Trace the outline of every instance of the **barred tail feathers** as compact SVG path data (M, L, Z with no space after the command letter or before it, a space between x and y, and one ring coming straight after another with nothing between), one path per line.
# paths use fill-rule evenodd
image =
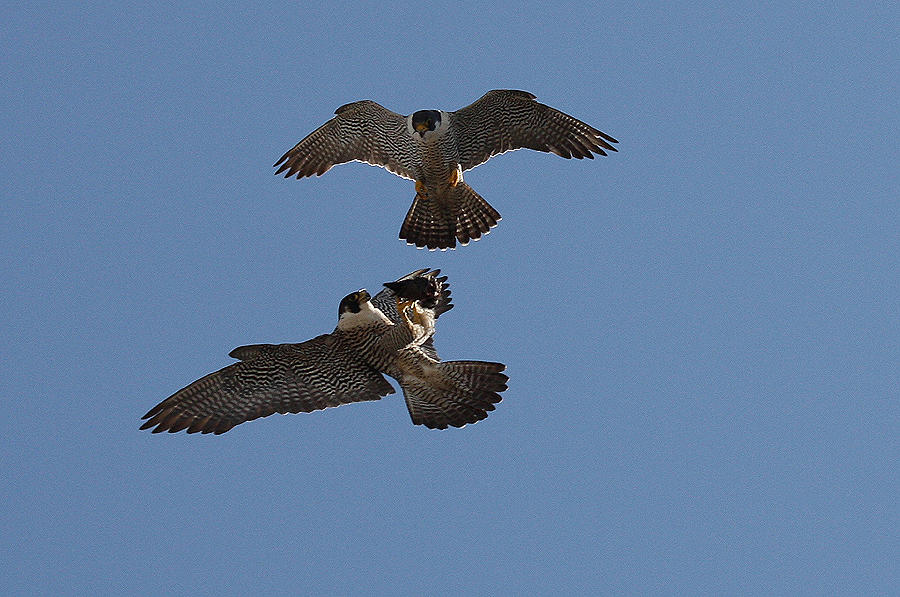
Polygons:
M456 244L454 228L449 218L436 200L417 194L400 229L399 238L410 244L414 244L417 248L440 249L454 248Z
M498 223L501 218L500 214L465 182L459 182L456 186L448 187L443 194L434 193L427 197L417 194L400 230L400 238L420 248L437 249L455 248L457 239L463 245L479 239Z
M457 206L456 237L464 247L471 239L476 241L498 224L501 218L500 214L465 182L461 182L453 188L453 194Z
M449 426L460 427L483 420L501 399L500 393L507 389L508 378L504 373L505 365L498 363L475 361L446 361L433 364L435 371L425 379L414 377L405 377L400 382L413 424L435 429L445 429Z

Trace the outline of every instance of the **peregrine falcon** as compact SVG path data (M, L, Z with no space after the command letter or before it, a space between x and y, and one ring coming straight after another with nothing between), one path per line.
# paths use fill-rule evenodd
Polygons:
M221 434L241 423L276 413L308 412L359 401L374 400L395 392L382 373L395 378L403 391L413 423L431 428L459 427L482 420L501 398L499 393L507 389L504 364L478 361L440 361L433 345L434 321L452 307L446 276L438 277L440 270L418 270L391 283L373 298L363 289L348 295L339 303L339 318L335 331L298 344L260 344L237 347L229 354L240 361L203 377L164 400L145 415L141 429L153 428L153 433L182 431Z
M513 90L492 90L470 105L454 112L422 110L406 116L393 112L370 100L354 102L338 108L334 117L298 143L276 162L277 173L299 178L323 174L336 164L359 161L382 167L399 176L415 181L416 195L401 227L399 237L410 245L444 250L479 239L498 223L501 215L463 180L463 172L482 164L494 155L522 148L554 153L565 158L594 158L593 153L605 156L607 151L617 151L610 143L619 143L616 139L558 110L538 102L532 93Z

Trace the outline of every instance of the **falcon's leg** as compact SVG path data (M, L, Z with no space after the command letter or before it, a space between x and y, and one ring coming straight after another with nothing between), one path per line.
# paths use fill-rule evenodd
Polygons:
M428 330L423 321L421 321L422 317L415 308L417 300L412 300L404 301L399 298L397 300L399 314L404 323L407 327L413 339L411 344L418 345L426 341L429 336Z
M455 187L461 182L463 181L463 175L461 166L458 165L456 169L450 174L449 181L451 187Z
M415 303L415 300L404 300L397 296L397 308L399 313L406 323L409 323L409 318L406 312L407 308L411 306Z

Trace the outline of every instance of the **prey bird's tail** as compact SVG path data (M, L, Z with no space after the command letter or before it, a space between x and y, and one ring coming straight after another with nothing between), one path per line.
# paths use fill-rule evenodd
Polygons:
M504 373L505 364L479 361L445 361L432 363L427 375L420 377L405 376L400 380L412 422L433 429L445 429L449 426L458 427L484 419L501 399L499 393L507 389L508 378Z
M417 194L400 230L399 238L420 248L439 249L455 248L457 239L464 246L471 241L479 239L498 223L501 218L500 214L465 182L460 181L457 185L443 189L441 194L433 192L426 196Z

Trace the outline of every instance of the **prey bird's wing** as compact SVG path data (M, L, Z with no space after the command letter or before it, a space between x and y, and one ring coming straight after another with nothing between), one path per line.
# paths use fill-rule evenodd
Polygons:
M438 276L441 270L430 270L427 268L418 270L399 278L396 282L421 278L432 279L438 284L439 292L435 305L429 309L433 311L435 320L453 307L447 276ZM385 287L372 299L373 305L380 310L396 325L406 328L406 325L398 311L397 304L397 295L392 289ZM428 338L417 347L428 357L436 361L440 360L434 346L433 336Z
M364 100L345 105L337 109L334 117L305 138L280 158L274 166L279 167L276 174L284 172L286 178L293 176L298 178L323 174L335 165L353 161L360 161L382 167L403 178L414 179L416 147L412 138L407 131L406 117L391 111L371 100Z
M524 148L553 153L565 158L593 158L593 153L606 156L608 151L618 151L610 144L619 142L612 137L575 118L544 104L537 102L534 95L525 91L507 90L494 90L487 93L474 103L451 114L451 122L457 134L460 166L465 171L483 163L493 156L508 151Z
M397 304L397 296L395 292L389 288L383 287L371 300L373 305L388 317L393 324L398 325L402 325L403 321L398 311ZM398 281L410 279L426 274L429 270L427 267L413 272L399 279Z
M238 424L275 413L290 413L307 412L359 401L376 400L395 391L381 374L367 365L331 334L326 334L302 343L274 345L264 344L238 347L229 354L241 360L194 382L171 396L149 411L143 418L147 419L140 429L154 428L153 433L181 431L222 434Z
M435 314L435 320L442 314L454 307L446 275L438 277L440 269L431 270L424 268L410 273L400 278L396 282L418 278L434 279L439 286L440 291L435 305L431 308ZM389 288L384 288L372 298L372 304L379 309L395 324L401 324L402 320L397 310L397 294Z

